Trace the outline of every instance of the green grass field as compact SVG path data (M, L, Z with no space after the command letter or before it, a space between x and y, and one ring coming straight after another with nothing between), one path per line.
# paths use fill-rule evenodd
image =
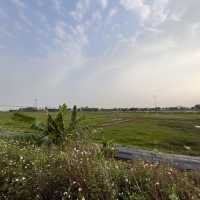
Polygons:
M134 113L100 112L91 112L89 113L80 113L78 114L84 118L82 122L92 128L96 128L97 132L94 136L94 141L100 142L104 138L118 144L128 146L132 146L147 149L169 152L200 156L200 129L194 127L200 125L200 113ZM19 120L13 117L13 113L0 112L0 130L4 131L21 132L31 133L37 131L31 128L31 122L27 121ZM39 121L45 122L46 118L46 113L33 112L35 113L24 113L27 115L34 117Z

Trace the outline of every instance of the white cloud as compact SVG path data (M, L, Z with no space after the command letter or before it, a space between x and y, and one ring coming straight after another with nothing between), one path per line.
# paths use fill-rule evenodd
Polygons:
M143 0L120 0L121 5L126 9L129 10L133 10L139 14L139 15L142 19L143 20L147 19L151 13L151 11L150 7L146 4L145 4Z
M55 33L58 39L61 40L66 40L66 36L67 34L65 30L66 28L66 24L62 21L60 21L56 24L55 29Z
M151 4L150 1L148 5L144 0L120 0L121 5L127 10L132 11L139 15L141 22L141 23L143 26L146 22L147 24L147 25L155 27L159 25L165 21L167 19L169 12L166 8L168 4L169 0L153 0Z
M111 17L115 16L118 12L118 9L116 8L112 8L109 12L109 16Z
M190 28L191 34L193 37L199 35L200 29L200 22L196 22L196 23L191 24Z
M184 16L185 12L185 9L181 9L183 10L177 10L169 14L171 15L169 16L171 20L175 21L176 22L180 22Z
M69 71L78 67L79 67L83 66L86 58L83 54L83 49L88 43L88 39L84 25L79 24L75 25L69 25L63 21L58 21L54 29L55 34L54 43L54 49L50 49L47 60L48 64L51 63L51 65L58 65L59 69L59 70L55 69L55 71L53 68L52 77L54 73L55 77L56 76L54 80L51 84L58 85L65 79ZM60 64L56 64L57 61Z
M150 19L151 21L151 25L155 27L159 25L164 22L167 18L169 14L169 9L168 11L167 6L169 2L169 0L154 0L154 2L151 8L151 15Z
M104 9L108 6L108 0L100 0L103 10Z
M90 0L79 0L76 5L76 6L74 10L70 12L71 16L77 21L81 21L87 12L90 6Z
M144 1L142 0L120 0L120 2L127 10L131 10L137 8L143 7L144 5Z

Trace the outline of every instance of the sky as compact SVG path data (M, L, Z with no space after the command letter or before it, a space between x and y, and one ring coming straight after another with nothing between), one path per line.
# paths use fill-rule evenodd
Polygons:
M158 106L175 106L179 105L190 106L200 103L200 0L194 0L74 0L0 0L0 105L33 105L36 97L39 105L54 106L66 102L69 106L73 105L95 107L149 107L154 106L156 97Z

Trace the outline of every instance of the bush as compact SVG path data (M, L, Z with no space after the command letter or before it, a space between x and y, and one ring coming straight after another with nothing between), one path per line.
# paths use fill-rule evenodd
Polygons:
M48 112L47 122L46 124L38 123L39 124L34 123L33 122L32 127L39 130L43 133L43 138L42 136L38 142L39 143L48 142L48 144L51 144L63 147L63 145L67 140L76 139L80 139L81 133L82 131L78 125L79 125L80 117L78 120L77 115L77 108L75 105L73 108L70 121L67 120L67 108L66 104L61 105L63 106L59 106L59 110L55 118L53 118Z
M151 165L143 162L127 162L117 161L112 159L108 160L102 156L101 152L98 146L81 142L76 142L70 143L61 151L56 148L38 147L29 143L23 145L15 140L0 140L0 199L5 200L27 200L31 199L44 200L87 199L91 200L95 199L110 200L114 199L151 200L155 199L159 200L178 199L182 200L193 199L200 199L200 174L194 173L181 172L164 166Z

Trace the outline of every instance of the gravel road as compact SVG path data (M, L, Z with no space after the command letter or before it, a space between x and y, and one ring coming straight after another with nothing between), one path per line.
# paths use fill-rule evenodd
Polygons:
M141 149L129 148L119 147L117 153L116 158L126 160L143 160L152 163L156 164L161 163L167 164L179 169L184 170L189 170L200 171L200 157L192 156L179 155L175 154L160 153L156 153L152 151L142 150Z

